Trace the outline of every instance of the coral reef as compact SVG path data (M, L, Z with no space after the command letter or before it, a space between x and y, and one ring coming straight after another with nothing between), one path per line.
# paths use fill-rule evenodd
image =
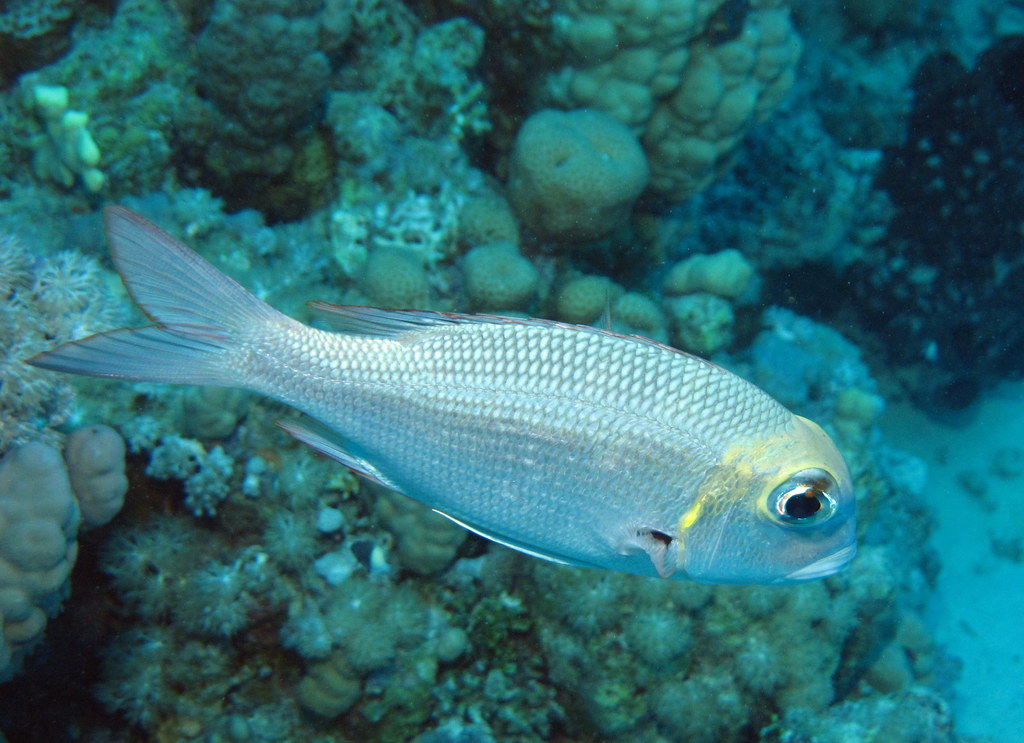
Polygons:
M875 384L857 348L835 330L777 306L764 312L765 329L755 337L746 354L750 364L747 374L748 378L771 392L780 402L791 407L809 409L817 420L831 420L841 405L846 416L863 415L854 409L850 390L857 390L857 396L874 393ZM860 404L875 408L878 404L857 399Z
M0 74L0 83L10 83L10 78L20 73L51 61L68 49L70 40L65 32L72 21L77 8L75 0L10 0L0 11L0 57L4 62Z
M891 339L885 350L897 361L922 367L911 387L918 399L936 407L961 408L969 404L991 379L1024 374L1024 333L1014 317L1018 295L1024 288L1024 264L1020 261L1021 223L1024 218L1019 153L1024 144L1024 108L1019 91L1007 82L1024 61L1024 36L1010 36L996 43L984 53L970 72L948 53L933 54L920 65L913 80L914 100L905 143L887 150L877 183L891 195L894 211L889 242L880 245L849 271L855 300L877 332Z
M781 721L768 726L763 733L765 743L809 743L825 739L839 743L859 743L863 741L910 740L926 743L946 743L954 739L952 720L948 706L940 697L925 687L908 688L891 697L874 697L841 703L820 716L799 707L788 711Z
M672 257L683 258L724 248L739 250L747 260L755 263L761 275L779 272L775 292L796 291L809 303L821 300L814 292L821 285L801 286L802 273L794 277L792 269L809 264L829 272L846 266L885 237L892 206L884 194L872 186L882 158L878 149L842 146L827 132L820 113L808 103L779 111L773 118L770 127L757 127L748 135L743 157L729 174L680 207L682 223L693 228L679 235L670 248Z
M955 664L932 639L926 608L943 556L931 549L926 464L887 443L877 420L902 384L927 401L966 404L986 384L1020 372L1020 92L1011 84L1022 61L1020 3L787 0L176 0L9 0L0 11L0 610L0 740L402 741L445 743L636 740L795 743L819 741L958 742L948 694ZM797 587L712 587L553 566L484 541L406 497L385 491L293 442L274 425L293 414L282 405L233 390L69 380L22 363L55 344L128 323L127 299L108 266L97 207L107 199L139 210L287 314L310 321L307 300L537 315L666 341L736 370L799 414L818 420L842 448L857 486L860 554L847 573ZM1021 468L1019 445L994 450L992 470L1010 488ZM1012 536L992 543L998 557L1020 560L1020 542Z
M776 109L792 84L801 44L789 21L787 4L773 0L740 3L734 0L659 0L639 6L562 0L555 5L554 25L571 61L546 81L544 94L566 108L585 106L600 109L638 132L651 165L651 191L668 199L678 200L697 193L728 167L732 155L750 126Z
M206 133L206 141L194 141L192 147L201 147L203 168L211 185L233 201L245 181L250 188L255 183L268 191L275 178L286 174L312 140L302 140L302 132L322 116L330 71L328 55L346 42L351 24L340 3L331 5L339 12L331 15L317 2L283 2L276 0L241 3L234 0L217 0L196 44L197 84L201 98L184 112L192 129ZM266 194L265 208L285 209ZM294 198L297 192L286 192Z

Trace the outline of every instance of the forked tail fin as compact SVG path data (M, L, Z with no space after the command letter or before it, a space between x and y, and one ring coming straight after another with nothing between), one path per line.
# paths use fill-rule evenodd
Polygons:
M263 324L290 320L225 275L185 245L134 212L117 205L105 208L105 225L113 261L133 299L156 324L150 327L116 330L71 342L27 360L30 364L47 369L81 375L138 381L227 386L246 386L233 362L241 339L249 338Z

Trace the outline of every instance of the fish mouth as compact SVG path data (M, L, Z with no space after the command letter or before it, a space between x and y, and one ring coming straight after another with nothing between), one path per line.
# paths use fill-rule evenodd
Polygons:
M835 552L789 574L777 582L806 581L824 577L836 573L852 560L856 554L857 548L856 543L853 543Z

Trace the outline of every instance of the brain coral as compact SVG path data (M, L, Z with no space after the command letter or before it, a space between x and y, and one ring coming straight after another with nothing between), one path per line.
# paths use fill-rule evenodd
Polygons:
M564 241L584 241L602 237L626 220L633 203L646 186L649 172L645 156L635 137L626 126L601 111L582 109L571 111L542 110L530 116L519 130L510 159L509 198L519 218L540 236Z
M627 292L617 299L611 309L611 313L614 330L631 334L638 334L660 342L667 342L665 319L655 302L645 295L635 292Z
M556 0L554 24L569 57L569 64L545 81L541 97L562 107L591 107L607 113L638 132L651 165L650 190L669 199L681 199L702 189L727 166L728 159L749 127L775 109L791 85L801 45L789 19L785 0L652 0L627 4L613 0Z

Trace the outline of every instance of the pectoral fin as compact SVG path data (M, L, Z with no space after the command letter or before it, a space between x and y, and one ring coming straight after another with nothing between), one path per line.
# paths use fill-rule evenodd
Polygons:
M630 527L628 531L621 541L619 551L624 554L642 551L648 555L658 575L663 578L669 578L676 572L678 563L678 549L677 540L664 531L650 527L642 526Z

